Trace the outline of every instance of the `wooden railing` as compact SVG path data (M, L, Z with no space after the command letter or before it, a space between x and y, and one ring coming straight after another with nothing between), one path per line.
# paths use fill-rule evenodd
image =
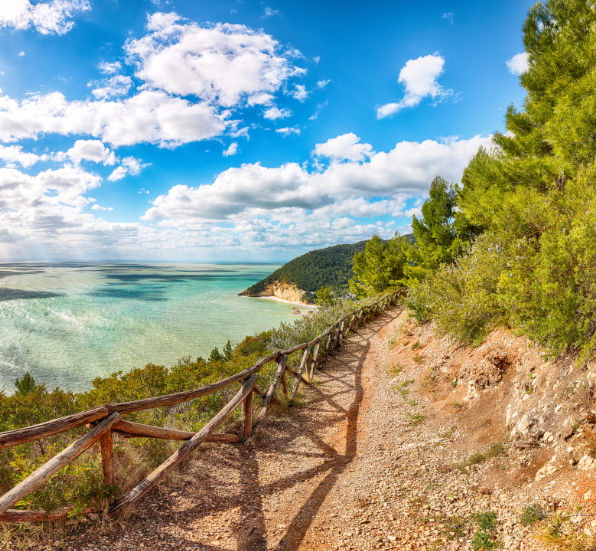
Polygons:
M272 403L277 401L274 395L280 384L291 406L301 382L308 385L313 378L314 370L324 368L332 351L338 348L345 337L370 318L374 317L398 300L401 291L384 296L377 302L354 311L339 320L323 333L310 342L300 344L288 350L276 352L259 360L255 365L236 374L201 388L179 393L116 404L107 404L93 409L24 428L0 433L0 450L61 433L85 425L94 426L91 430L43 465L12 489L0 497L0 521L11 522L57 520L68 516L70 509L65 508L50 512L10 509L99 440L105 484L114 485L114 474L112 433L116 432L128 437L146 437L171 440L186 440L184 444L163 463L129 491L114 501L108 509L108 519L117 519L126 509L136 502L204 442L252 443L262 427ZM124 414L178 404L211 394L237 382L242 382L240 389L218 414L197 433L180 431L131 422L121 419ZM243 425L239 435L214 433L240 405L243 412ZM277 362L277 368L273 381L265 393L257 387L260 372L268 362ZM296 371L287 365L288 357L302 350L301 364ZM262 409L253 421L253 394L262 397ZM286 379L286 371L296 379L290 392Z

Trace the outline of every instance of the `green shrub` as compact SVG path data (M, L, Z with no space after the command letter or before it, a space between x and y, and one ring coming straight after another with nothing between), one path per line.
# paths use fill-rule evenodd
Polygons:
M475 515L475 519L478 529L472 541L472 547L474 551L484 551L501 547L501 543L496 538L495 532L497 527L497 519L496 514L492 511L488 511L483 513L479 513Z
M522 514L520 519L520 523L524 526L528 526L537 522L544 519L546 515L540 507L534 504L529 504L524 510Z

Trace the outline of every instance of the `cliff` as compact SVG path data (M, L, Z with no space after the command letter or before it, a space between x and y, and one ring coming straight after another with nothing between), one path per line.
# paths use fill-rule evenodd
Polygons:
M311 304L305 296L307 292L299 289L295 284L287 284L276 281L275 282L267 284L263 289L252 293L249 288L238 296L263 297L274 297L291 302L306 304Z

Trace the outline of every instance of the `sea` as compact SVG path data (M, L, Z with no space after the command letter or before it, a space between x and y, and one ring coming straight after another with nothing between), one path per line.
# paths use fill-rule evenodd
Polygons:
M282 322L291 323L297 318L292 312L294 305L269 299L242 297L238 294L279 267L275 265L163 263L1 263L0 268L0 390L9 395L14 393L14 381L29 371L38 384L43 383L50 389L58 387L66 390L83 391L90 388L93 379L152 363L171 366L184 357L207 357L215 346L221 351L226 342L238 343L246 336L276 327Z

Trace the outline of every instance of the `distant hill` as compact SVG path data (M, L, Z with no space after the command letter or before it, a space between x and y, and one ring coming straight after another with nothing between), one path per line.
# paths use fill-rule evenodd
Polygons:
M245 296L263 296L274 283L292 285L310 294L315 293L319 288L328 287L340 291L347 290L349 279L353 277L352 267L353 263L353 258L356 253L364 251L367 240L351 244L344 244L311 251L292 260L262 280L253 285L241 294ZM312 300L312 296L306 295L305 300Z

